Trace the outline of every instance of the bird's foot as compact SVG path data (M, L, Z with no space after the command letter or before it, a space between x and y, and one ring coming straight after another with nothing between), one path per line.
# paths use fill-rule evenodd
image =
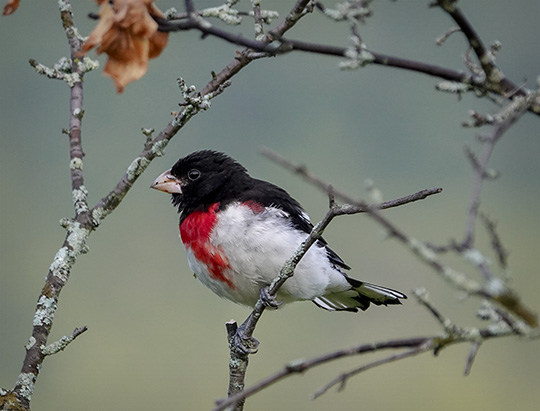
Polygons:
M275 296L270 294L268 286L265 286L261 288L259 293L261 301L263 302L266 307L273 309L278 309L282 304L282 302L278 302Z
M245 335L244 327L242 326L237 328L232 341L232 348L242 355L248 355L257 353L259 344L259 342L255 337Z

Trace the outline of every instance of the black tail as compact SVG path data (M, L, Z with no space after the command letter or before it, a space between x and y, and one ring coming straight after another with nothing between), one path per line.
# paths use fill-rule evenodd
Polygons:
M358 308L363 311L367 310L371 303L378 305L392 305L401 304L400 299L405 299L408 297L399 291L357 280L347 277L348 282L351 284L351 289L336 293L327 294L320 297L316 297L313 301L318 307L331 311L345 311L358 312Z

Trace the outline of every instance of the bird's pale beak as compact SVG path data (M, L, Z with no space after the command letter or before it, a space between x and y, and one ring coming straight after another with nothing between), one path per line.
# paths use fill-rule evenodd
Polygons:
M150 187L157 190L167 193L173 194L174 193L178 194L182 194L181 185L180 180L171 174L171 169L167 170L157 177Z

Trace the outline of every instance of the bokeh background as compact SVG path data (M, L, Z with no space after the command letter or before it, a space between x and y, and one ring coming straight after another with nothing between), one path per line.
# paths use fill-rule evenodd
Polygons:
M250 311L216 297L191 276L178 238L176 214L167 197L148 188L157 175L187 153L206 148L226 151L247 167L254 176L275 182L297 197L316 222L326 213L326 196L260 156L260 147L269 146L348 192L365 198L364 180L371 177L388 200L425 188L442 186L443 194L384 213L397 225L419 240L441 243L463 236L472 172L463 152L466 144L478 149L475 137L479 131L460 128L470 109L494 113L496 105L466 94L462 99L435 91L436 78L377 66L346 73L338 69L338 58L298 53L253 63L233 79L233 86L212 103L212 109L195 117L171 142L164 157L154 161L120 206L89 239L90 252L79 259L62 294L50 342L85 324L90 329L64 352L46 359L32 401L34 410L206 410L227 393L228 353L224 323L232 318L242 321ZM69 53L55 1L27 1L13 16L0 18L0 97L0 256L0 387L11 388L21 367L37 298L49 266L65 235L57 221L72 216L67 139L60 131L68 125L68 85L36 75L27 62L30 57L50 66ZM463 376L469 345L452 346L435 357L429 354L372 370L349 381L343 393L333 390L313 402L309 396L336 375L378 357L348 358L281 382L248 400L248 409L267 410L533 410L540 401L540 343L510 337L483 344L469 377ZM112 188L145 142L140 128L162 129L181 100L175 79L180 76L200 88L233 58L237 48L216 38L201 39L197 33L172 34L169 45L142 80L128 86L123 95L116 94L111 80L97 71L85 76L84 169L91 205ZM261 344L259 353L251 358L247 381L250 385L293 360L363 343L440 332L438 324L412 297L402 307L374 308L362 314L328 313L306 302L265 314L255 333ZM498 144L490 165L501 172L500 180L485 184L481 209L498 221L499 232L510 253L513 286L531 308L540 311L540 220L540 147L539 118L528 113ZM427 287L435 304L459 326L482 325L474 316L479 300L464 299L393 240L385 240L378 226L365 215L339 218L327 231L326 238L352 268L351 276L410 292L414 287ZM429 8L427 1L373 3L374 15L360 31L370 49L459 69L467 46L459 33L438 48L433 40L454 24L439 9ZM510 79L533 88L540 73L540 2L532 0L478 0L459 2L486 42L502 41L498 62ZM287 34L292 38L348 46L349 28L314 14ZM85 16L98 10L92 1L73 1L80 32L88 34L94 23ZM285 13L292 1L266 1L265 7ZM493 258L484 229L479 228L478 246ZM468 262L447 258L455 268L474 273ZM182 1L158 1L160 8L182 7ZM229 29L251 35L250 22ZM198 9L217 3L198 0Z

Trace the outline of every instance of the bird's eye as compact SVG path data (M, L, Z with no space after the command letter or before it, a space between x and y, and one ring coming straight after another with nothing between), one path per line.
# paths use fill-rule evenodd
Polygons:
M190 181L194 181L198 179L201 175L201 173L200 171L196 169L191 169L187 174L188 177Z

